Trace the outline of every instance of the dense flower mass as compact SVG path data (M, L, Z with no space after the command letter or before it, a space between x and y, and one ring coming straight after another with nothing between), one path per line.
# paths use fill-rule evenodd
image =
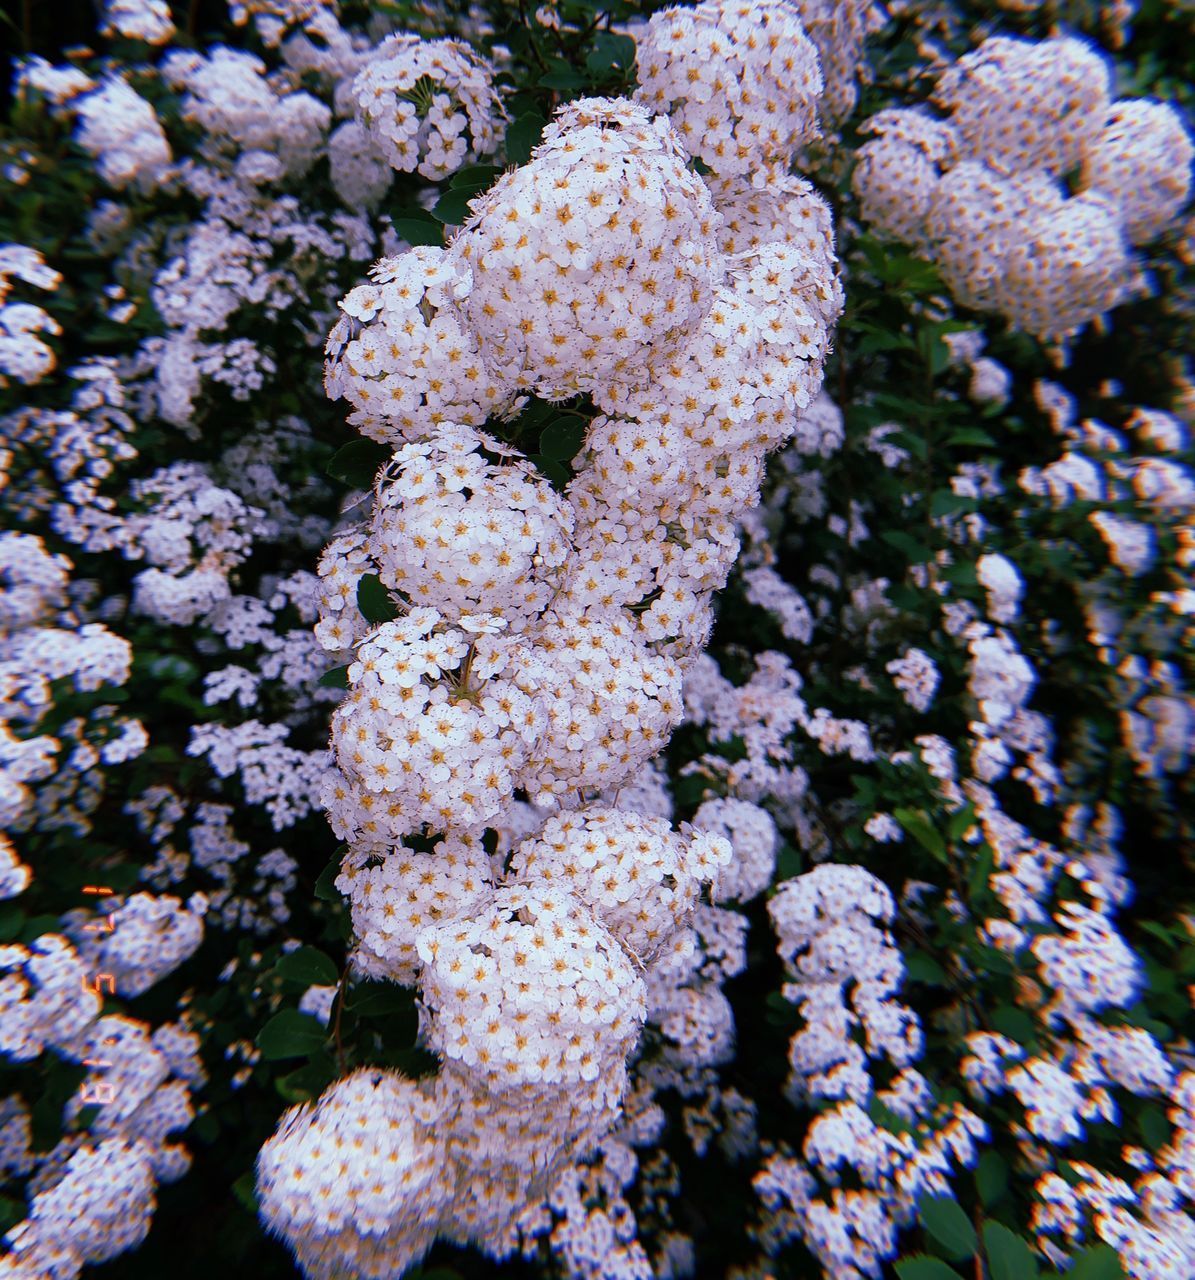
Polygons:
M97 5L17 6L0 163L0 1278L74 1280L105 1264L126 1276L340 1280L528 1274L560 1280L912 1280L1195 1277L1195 802L1194 259L1191 17L1182 4L940 0L709 0L672 5L344 0L98 0Z

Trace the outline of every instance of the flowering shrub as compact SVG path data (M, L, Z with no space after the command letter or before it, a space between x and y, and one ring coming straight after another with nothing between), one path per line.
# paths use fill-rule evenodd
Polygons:
M21 13L0 158L0 1277L69 1280L108 1262L126 1276L478 1277L987 1280L1195 1276L1195 815L1193 283L1191 14L1181 5L705 0L692 6L553 0L538 7L395 0L110 0Z

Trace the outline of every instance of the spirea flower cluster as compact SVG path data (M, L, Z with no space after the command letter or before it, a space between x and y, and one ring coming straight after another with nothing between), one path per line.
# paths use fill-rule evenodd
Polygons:
M531 1274L562 1280L939 1280L959 1276L1147 1280L1195 1274L1194 626L1195 403L1190 20L1182 5L1011 0L701 0L650 11L627 0L457 4L379 0L99 0L95 5L15 6L0 161L0 1277L75 1280L89 1274L335 1278Z
M1090 322L1130 298L1141 286L1133 248L1153 241L1171 225L1188 200L1195 146L1181 117L1167 103L1142 99L1113 99L1110 67L1100 51L1082 39L1065 35L1039 42L995 35L947 69L937 82L933 101L947 114L941 119L921 107L888 109L872 117L863 128L877 136L859 149L853 182L862 217L880 232L911 245L933 261L959 303L978 310L999 312L1013 326L1042 339L1064 343Z

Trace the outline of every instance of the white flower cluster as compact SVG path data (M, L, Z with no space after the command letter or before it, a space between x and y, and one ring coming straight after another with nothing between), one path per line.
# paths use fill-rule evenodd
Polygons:
M717 218L708 189L687 166L687 155L669 121L625 99L587 99L565 105L547 128L529 163L509 172L473 204L472 213L452 245L452 254L470 273L472 281L459 300L460 312L476 334L482 355L503 382L557 401L585 391L600 397L613 384L635 387L680 351L709 310L723 266L716 243Z
M785 171L793 153L817 133L817 106L824 87L817 49L803 27L799 8L788 0L760 0L747 5L730 0L705 0L693 8L668 8L653 15L637 43L638 99L670 118L690 154L698 157L719 177L747 176L755 187L764 187Z
M771 884L775 868L779 834L773 817L758 805L742 799L717 797L703 802L693 816L692 824L695 828L722 836L730 842L733 854L731 864L718 872L714 880L711 896L715 903L733 902L744 904L755 898Z
M199 1037L180 1024L165 1024L151 1034L144 1023L122 1016L99 1017L102 1002L94 972L63 934L45 934L29 945L0 947L0 1007L0 1054L16 1062L32 1061L48 1049L63 1058L88 1065L87 1075L64 1109L64 1125L69 1125L84 1107L99 1105L89 1133L67 1133L53 1150L36 1160L29 1215L4 1236L14 1258L32 1274L48 1273L66 1280L76 1280L84 1265L104 1262L141 1243L149 1229L157 1182L174 1182L190 1168L190 1153L168 1135L187 1128L194 1118L190 1091L206 1079L198 1055Z
M387 37L374 49L352 83L352 97L356 120L382 158L398 172L417 171L432 182L443 179L467 163L492 153L498 145L497 127L506 116L493 84L494 69L465 43L452 40L423 40L417 35L397 34Z
M913 246L934 261L958 301L976 309L1001 313L1009 323L1045 341L1063 344L1092 320L1127 299L1138 285L1132 249L1167 230L1188 199L1195 148L1177 112L1164 102L1111 99L1110 68L1103 57L1081 39L1060 36L1039 42L993 36L942 74L934 98L950 115L943 121L920 107L884 110L863 126L878 136L859 150L853 182L864 219L882 232Z
M121 190L130 186L142 193L150 193L162 180L173 159L169 144L153 106L123 79L110 75L97 87L71 102L71 107L78 115L77 143L96 159L99 173L114 188Z
M209 55L176 49L163 59L160 70L168 85L184 94L181 104L182 116L202 129L213 159L221 154L259 153L272 176L302 176L311 168L324 144L331 118L330 109L307 91L288 92L284 80L268 77L265 62L248 52L217 45Z
M734 912L700 905L701 889L730 868L733 846L723 835L621 808L683 714L682 678L709 635L711 604L739 550L734 521L757 501L765 454L785 441L818 392L831 327L841 306L828 210L806 184L773 173L813 119L817 55L806 41L790 64L807 77L788 129L764 137L748 168L764 165L775 183L702 182L671 123L635 102L590 98L563 107L527 163L485 192L446 251L419 249L385 259L346 299L328 348L327 390L352 402L356 426L396 450L375 481L370 514L329 542L320 561L318 641L345 664L346 694L331 717L337 771L322 792L334 830L348 842L337 883L351 901L356 972L418 985L422 1039L443 1061L434 1084L360 1075L333 1087L310 1112L290 1113L262 1154L258 1178L265 1220L291 1242L308 1275L389 1274L422 1256L436 1235L505 1255L559 1172L615 1124L627 1086L627 1061L647 1017L657 1022L681 1075L724 1060L733 1045L733 1016L718 981L745 966L744 927ZM492 412L520 408L528 391L550 400L590 393L598 407L562 498L518 453L477 429ZM785 69L783 40L801 33L787 4L729 14L710 82L727 120L746 126L737 75L748 64L761 94ZM308 1189L309 1144L335 1149L342 1126L388 1152L388 1190L330 1177L316 1195ZM726 880L725 896L758 894L774 856L759 812L728 815L750 869ZM383 89L371 129L410 124L402 96ZM361 70L353 93L369 87L381 63ZM485 829L499 833L499 854L485 853ZM736 246L722 242L724 202ZM536 821L522 795L550 814Z
M888 887L861 867L829 863L783 884L767 906L778 940L778 951L793 979L782 988L785 998L797 1004L807 1025L793 1036L790 1047L793 1096L849 1098L862 1106L873 1093L866 1062L884 1054L899 1068L920 1056L923 1035L915 1013L893 999L904 976L902 955L883 925L893 917L895 905ZM865 1036L864 1047L855 1038L856 1029Z
M1097 531L1111 569L1082 584L1080 593L1095 654L1119 678L1122 739L1142 778L1160 779L1182 771L1195 748L1195 699L1180 663L1146 658L1146 629L1170 624L1189 615L1191 606L1185 589L1193 563L1188 524L1195 506L1195 479L1188 464L1179 459L1187 450L1188 430L1176 417L1156 410L1135 409L1119 432L1092 418L1077 423L1074 402L1044 381L1037 388L1038 398L1063 442L1063 454L1043 467L1025 467L1018 480L1023 490L1043 498L1059 513L1079 500L1090 505L1084 521ZM1149 610L1143 610L1133 590L1133 580L1146 572L1163 573L1176 590L1152 592ZM1137 448L1130 446L1130 431L1137 437Z
M818 106L821 119L828 124L837 125L851 115L857 102L859 82L869 80L869 64L863 48L866 38L884 26L888 18L882 5L872 0L793 0L807 35L818 51L824 91Z
M835 1280L881 1280L885 1263L897 1255L900 1229L916 1220L919 1196L948 1194L953 1166L972 1166L978 1157L978 1143L990 1135L983 1120L959 1104L934 1106L927 1083L916 1071L905 1069L876 1098L910 1125L912 1131L898 1134L879 1124L855 1101L842 1102L816 1118L808 1130L800 1162L782 1151L770 1156L752 1182L770 1215L761 1240L766 1255L774 1255L793 1239L800 1239ZM859 1185L850 1188L842 1186L844 1166ZM819 1196L819 1180L829 1185L829 1192Z
M96 911L81 908L61 916L64 930L92 971L111 974L116 993L127 999L142 994L183 963L199 948L203 938L203 915L207 905L202 895L196 895L185 905L176 897L137 893L125 900L100 898Z
M150 45L157 46L167 43L176 32L167 0L107 0L104 25L101 29L101 34L114 35L140 40Z
M237 494L214 483L204 465L180 461L130 484L130 496L147 510L127 519L119 535L126 558L146 560L148 567L134 579L133 609L160 621L181 626L189 625L231 596L230 574L247 556L256 535L264 532L263 513L243 502Z
M53 681L69 681L74 691L88 693L127 682L132 660L132 647L100 622L81 623L68 605L71 563L66 556L49 554L39 535L0 532L0 824L11 833L38 825L88 830L87 815L96 808L102 795L102 763L114 763L139 755L148 742L140 721L115 715L114 705L95 707L87 718L76 716L47 725L47 718L54 710ZM16 865L5 873L26 881Z
M508 408L513 398L483 358L477 338L452 303L467 286L469 277L445 250L420 245L395 258L383 258L370 269L375 283L356 287L339 303L343 315L329 334L326 348L325 389L331 398L344 397L355 408L348 421L368 437L385 443L419 439L451 422L475 426Z
M61 334L61 327L51 315L34 304L9 300L15 279L42 289L53 290L61 283L62 275L47 265L39 251L17 244L2 244L0 248L0 389L8 386L10 376L29 386L40 381L56 366L56 357L51 347L34 335L40 333Z

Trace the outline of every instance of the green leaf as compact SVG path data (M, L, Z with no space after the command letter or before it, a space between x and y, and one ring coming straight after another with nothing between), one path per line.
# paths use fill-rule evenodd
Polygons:
M537 112L529 112L518 117L509 127L506 134L505 147L507 158L514 164L524 164L530 159L532 150L539 142L546 124L544 117Z
M24 945L29 945L45 934L50 933L56 933L61 931L61 921L57 915L49 914L42 914L29 918L25 924L20 936L20 942Z
M312 985L333 986L339 979L339 972L333 960L317 948L309 946L302 946L282 956L274 967L275 972L284 978Z
M976 850L973 861L968 871L968 885L972 899L979 899L990 892L990 878L994 868L994 855L990 846L985 843Z
M945 842L924 811L901 807L894 810L893 815L905 831L910 835L939 861L946 863L948 858Z
M557 490L564 490L571 478L569 470L557 460L548 458L541 454L529 455L529 459Z
M443 245L443 223L410 218L396 218L392 221L396 233L411 246L430 245L439 247Z
M1025 1010L1013 1005L999 1005L992 1011L990 1020L993 1028L1000 1033L1007 1036L1023 1046L1028 1046L1036 1040L1036 1027L1032 1018Z
M905 956L906 979L931 985L946 986L949 982L947 975L939 963L923 951L913 951Z
M957 430L950 435L945 442L947 446L956 445L991 447L996 447L996 441L989 433L979 428L970 427Z
M379 469L392 456L392 450L386 446L368 439L358 439L345 444L332 457L325 469L330 476L357 489L371 489Z
M606 32L598 32L593 39L593 45L586 59L586 69L595 76L601 77L609 74L616 69L623 73L629 72L636 62L636 46L633 37Z
M0 1195L0 1233L5 1233L28 1215L25 1203L7 1195Z
M188 1133L192 1134L208 1145L216 1141L219 1135L219 1124L212 1112L208 1110L197 1116L190 1127Z
M232 1191L238 1202L252 1214L257 1215L259 1204L257 1196L255 1174L252 1170L243 1174L232 1183Z
M432 210L433 216L442 223L449 225L460 225L466 221L470 213L469 204L480 193L478 189L463 189L451 189L441 196Z
M974 1254L978 1245L977 1234L965 1211L954 1198L948 1195L935 1195L920 1197L917 1207L922 1226L946 1257L955 1260L969 1258Z
M938 490L932 494L930 502L930 515L936 518L955 515L975 511L978 507L978 500L973 497L955 494L952 490Z
M1164 1111L1155 1104L1147 1104L1137 1117L1138 1128L1147 1147L1151 1150L1156 1151L1169 1142L1173 1132L1171 1124Z
M802 863L800 855L796 849L785 841L781 846L776 859L774 881L779 883L795 877L801 873Z
M389 593L376 574L366 574L358 581L357 604L363 616L371 623L378 624L395 619L398 615L398 610Z
M976 1187L984 1208L990 1208L998 1203L1004 1196L1007 1190L1009 1170L1007 1163L1000 1154L993 1150L989 1149L982 1153L976 1166L975 1173Z
M963 808L950 815L947 825L948 832L952 840L959 840L975 822L976 812L975 806L969 801Z
M366 981L357 984L350 990L346 1008L358 1016L367 1017L389 1017L408 1012L413 1012L415 1007L415 993L413 989L393 983L378 981Z
M343 900L340 892L335 886L334 881L339 875L343 850L343 846L336 853L317 878L314 888L314 895L322 901L339 902Z
M540 87L567 91L585 87L587 83L586 79L566 63L562 63L542 76L538 82Z
M10 901L0 903L0 942L9 942L19 936L25 921L25 915L23 910L17 903Z
M895 1271L900 1280L959 1280L958 1272L939 1259L924 1255L914 1255L895 1264Z
M318 1019L294 1009L284 1009L273 1017L260 1031L255 1042L264 1060L273 1061L293 1057L305 1056L321 1049L328 1035Z
M502 171L498 166L486 164L464 166L455 172L449 179L449 189L467 188L474 192L487 189Z
M342 689L348 689L348 679L347 674L350 664L345 664L331 669L323 674L317 682L320 687Z
M577 454L583 445L588 425L586 419L578 415L567 414L552 421L543 429L540 438L540 452L543 457L562 462L570 461Z
M1066 1273L1067 1280L1125 1280L1125 1273L1117 1253L1110 1245L1101 1242L1085 1249L1077 1255L1071 1267Z
M1038 1274L1037 1260L1031 1248L1025 1240L998 1222L988 1220L983 1225L982 1234L991 1280L1035 1280Z
M899 530L887 530L880 535L882 539L900 551L906 556L910 563L917 564L925 562L931 559L933 555L932 550L906 532Z
M317 1097L336 1077L336 1068L329 1055L321 1054L310 1062L299 1068L275 1080L275 1089L283 1099L291 1103L308 1101Z

